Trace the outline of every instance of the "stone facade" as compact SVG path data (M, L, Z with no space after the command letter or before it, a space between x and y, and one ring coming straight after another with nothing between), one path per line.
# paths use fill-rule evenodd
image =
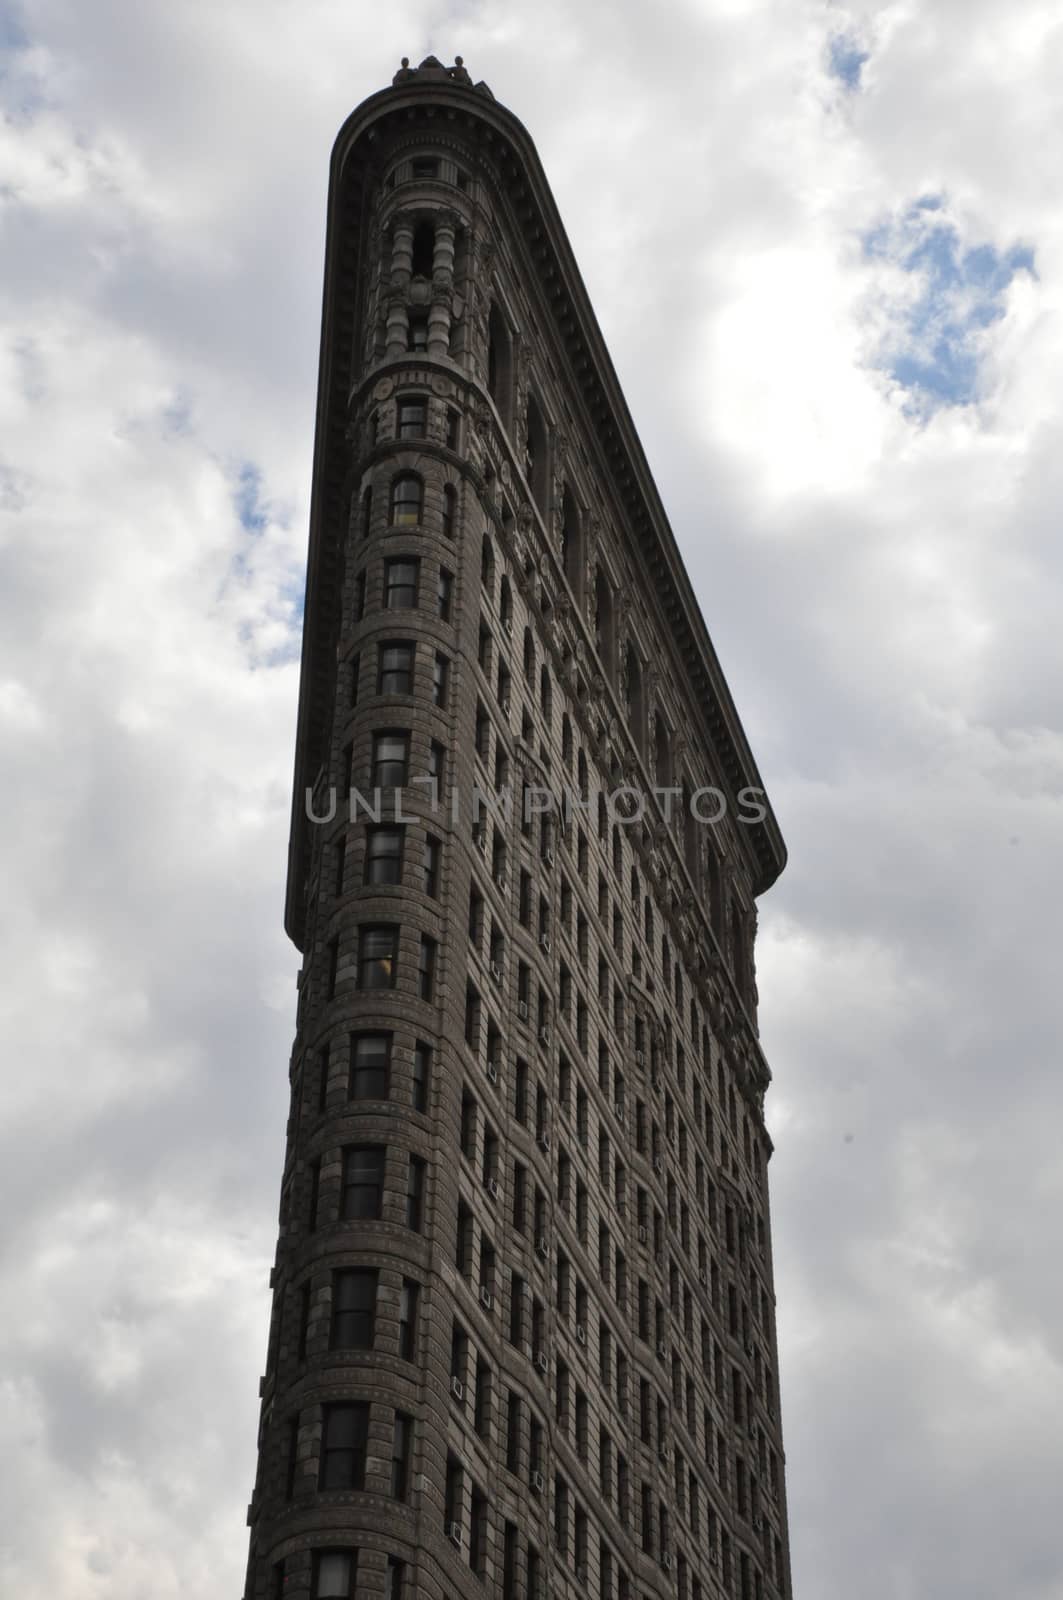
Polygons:
M784 847L654 489L534 150L520 124L463 70L429 60L362 105L339 134L333 157L287 926L303 953L277 1251L245 1600L342 1595L393 1600L542 1600L569 1595L604 1600L759 1600L790 1594L762 1099L770 1077L757 1041L753 901L784 866Z

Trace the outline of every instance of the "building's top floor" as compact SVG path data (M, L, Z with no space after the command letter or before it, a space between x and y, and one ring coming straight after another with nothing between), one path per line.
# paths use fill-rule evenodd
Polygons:
M663 768L658 745L677 734L700 755L705 781L721 786L737 812L740 792L763 787L534 147L520 122L467 74L460 59L449 69L431 58L414 70L405 61L392 86L362 103L341 130L332 153L322 343L288 911L288 929L297 938L302 794L317 776L328 713L328 677L335 667L324 619L341 557L344 491L350 464L351 397L388 359L382 319L401 290L407 300L438 297L440 258L418 233L441 226L448 236L447 294L465 329L440 350L426 309L427 344L421 352L471 381L470 402L486 408L504 437L550 549L556 551L576 609L599 635L598 652L623 716L633 703L632 676L652 675L655 694L638 697L661 708L661 716L640 714L648 770L678 776L679 764L671 758ZM733 829L751 894L767 889L785 864L785 846L767 802L762 821ZM629 615L622 658L608 613L618 601ZM606 632L613 661L601 654Z

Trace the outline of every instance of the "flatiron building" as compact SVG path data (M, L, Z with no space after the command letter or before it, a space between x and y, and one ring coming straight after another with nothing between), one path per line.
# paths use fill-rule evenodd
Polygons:
M332 159L286 927L302 955L287 1135L245 1600L563 1600L775 1600L790 1593L763 1102L770 1075L758 1042L754 903L782 870L786 852L533 145L520 122L464 70L429 58L360 105L339 133Z

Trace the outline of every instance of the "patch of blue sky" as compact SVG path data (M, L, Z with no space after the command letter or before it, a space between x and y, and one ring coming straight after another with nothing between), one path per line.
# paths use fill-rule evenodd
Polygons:
M29 44L29 38L18 15L15 7L0 0L0 51L23 49Z
M870 52L864 50L848 35L840 34L834 36L830 41L828 55L828 72L838 79L849 89L854 91L859 89L863 67L870 58Z
M1019 243L1004 251L990 244L964 245L956 225L948 218L943 196L925 194L914 201L901 215L878 224L862 237L865 257L886 262L917 278L920 291L897 306L893 330L876 363L907 391L906 410L926 418L944 406L968 404L978 399L983 348L982 333L1004 314L1006 292L1016 273L1036 274L1033 250Z
M262 473L253 463L247 462L240 467L233 496L234 505L241 524L249 532L258 534L267 526L269 516L262 500Z

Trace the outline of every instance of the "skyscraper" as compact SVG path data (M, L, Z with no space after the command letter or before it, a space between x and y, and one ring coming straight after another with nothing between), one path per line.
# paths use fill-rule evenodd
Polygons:
M291 1096L245 1598L693 1600L765 1600L790 1594L762 1098L770 1077L758 1043L753 955L756 898L780 873L786 854L537 157L523 126L462 68L429 59L362 104L341 130L332 156L317 424L286 924L302 955Z

